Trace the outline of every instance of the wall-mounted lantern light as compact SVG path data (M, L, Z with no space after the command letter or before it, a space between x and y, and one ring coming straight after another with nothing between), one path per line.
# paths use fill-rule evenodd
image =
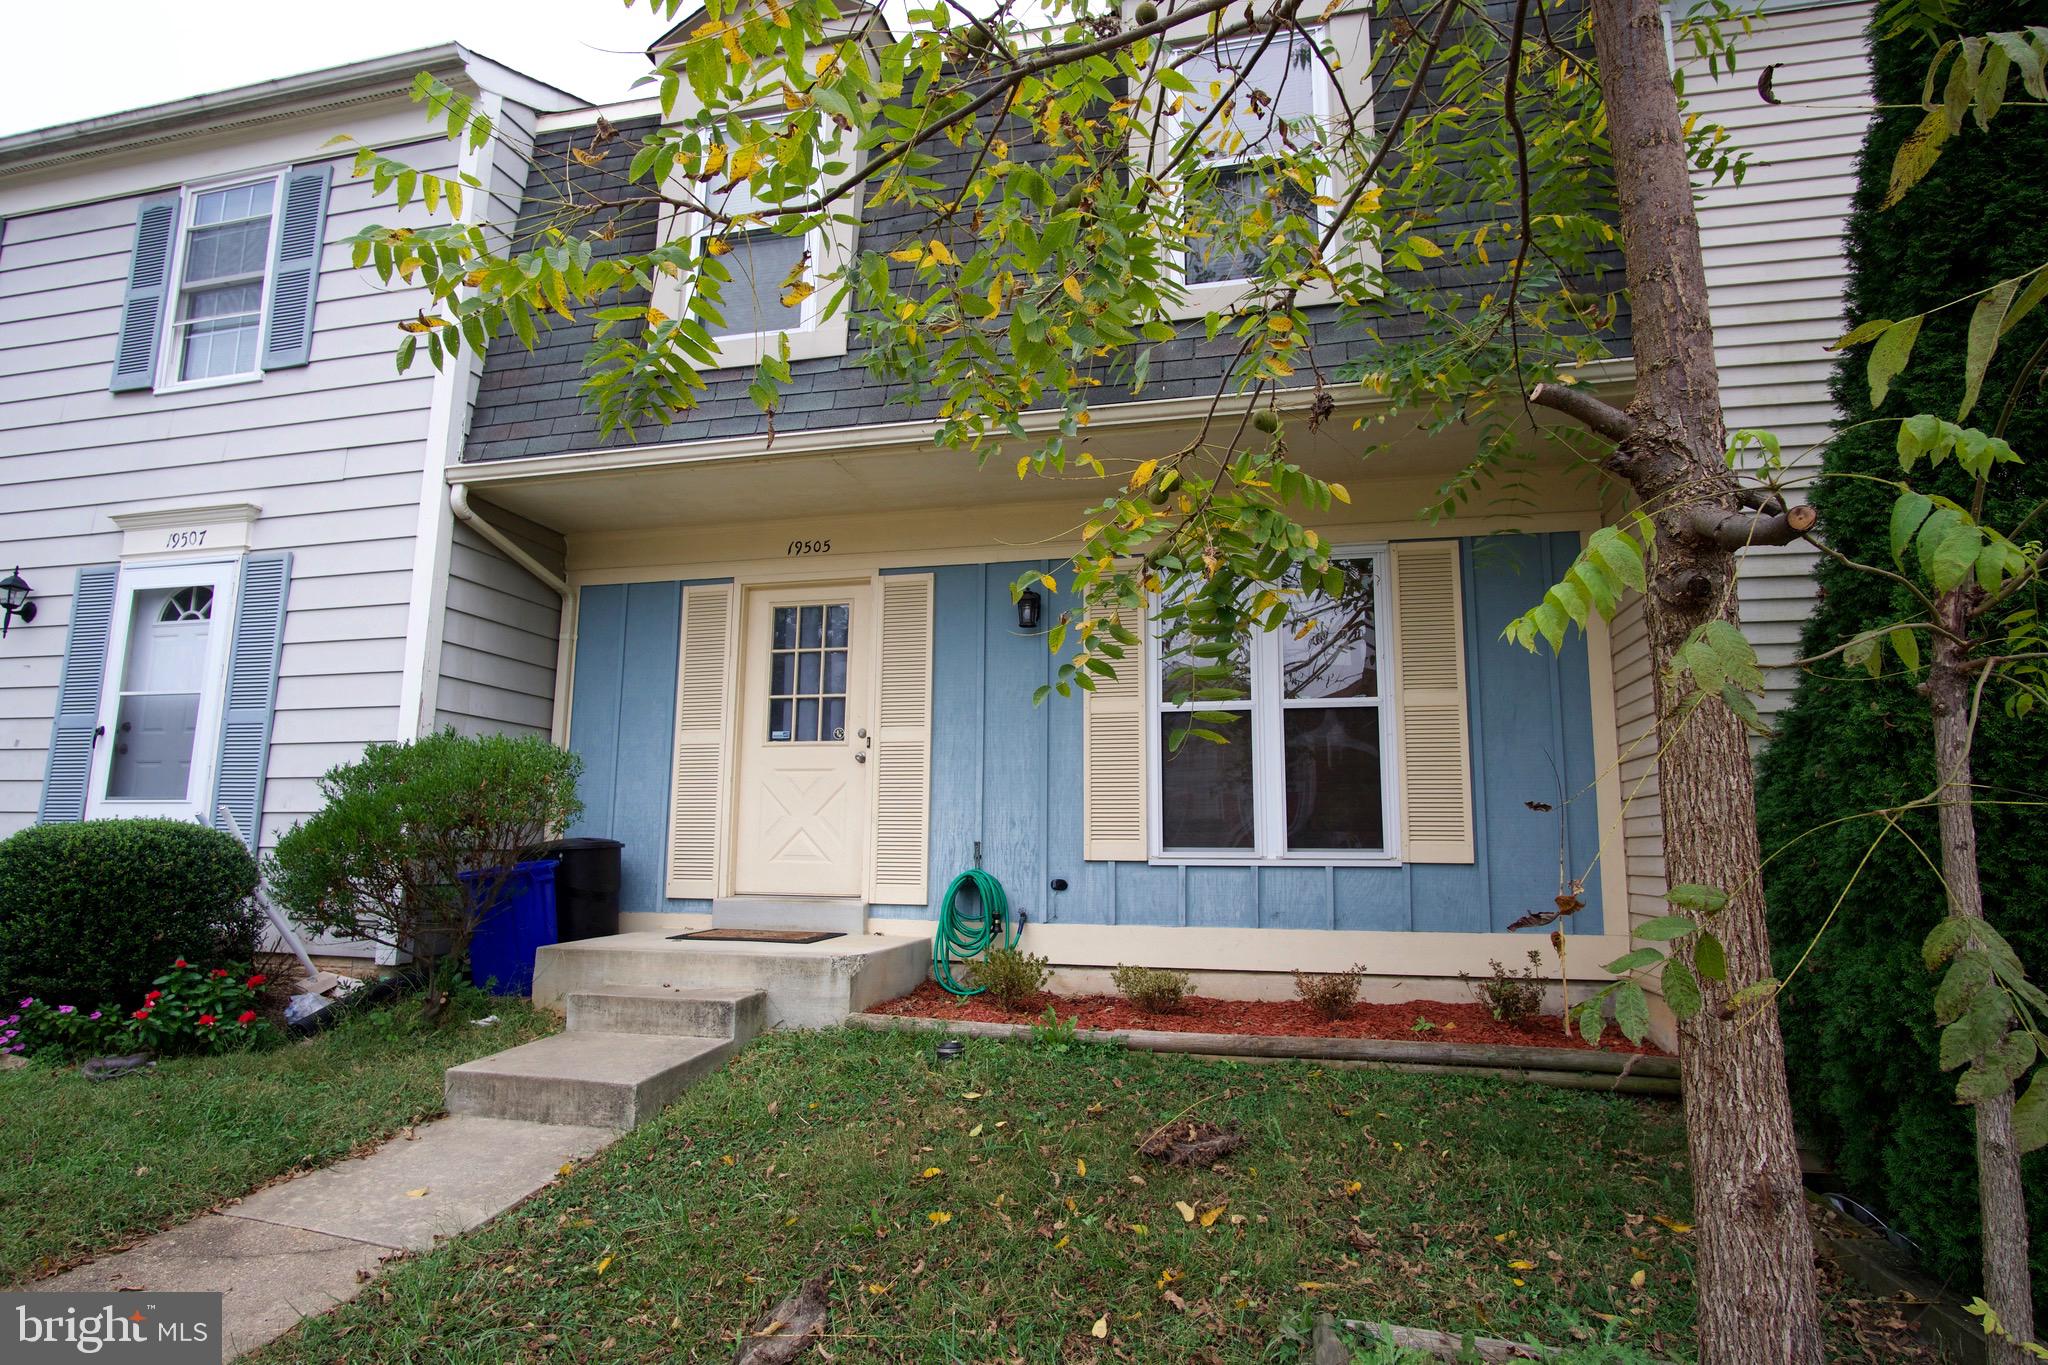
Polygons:
M36 607L30 599L30 586L20 577L18 567L10 575L0 581L0 637L4 637L12 623L17 619L24 624L32 622L36 615Z
M1041 618L1042 598L1035 589L1026 589L1019 597L1017 603L1019 629L1026 631L1034 631L1038 629Z

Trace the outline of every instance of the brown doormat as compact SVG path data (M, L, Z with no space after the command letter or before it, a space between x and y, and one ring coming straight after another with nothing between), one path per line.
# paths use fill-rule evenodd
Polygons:
M780 943L801 945L816 943L844 936L840 931L765 930L752 929L709 929L668 936L671 941L683 940Z

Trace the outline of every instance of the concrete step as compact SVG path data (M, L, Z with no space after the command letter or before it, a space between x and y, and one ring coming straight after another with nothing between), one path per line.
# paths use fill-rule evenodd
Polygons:
M444 1079L445 1102L450 1113L625 1130L647 1121L697 1080L717 1069L740 1045L729 1039L590 1032L561 1033L448 1069Z
M712 927L722 929L800 930L838 932L851 935L865 934L868 904L856 898L737 896L712 901Z
M744 1043L766 1028L767 997L761 990L705 988L686 989L622 985L570 992L565 999L569 1032L614 1033L654 1036L715 1038Z

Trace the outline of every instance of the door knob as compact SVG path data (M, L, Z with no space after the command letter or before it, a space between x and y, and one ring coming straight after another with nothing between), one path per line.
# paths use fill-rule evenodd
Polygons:
M854 754L855 761L862 764L866 763L867 755L865 751L856 751Z

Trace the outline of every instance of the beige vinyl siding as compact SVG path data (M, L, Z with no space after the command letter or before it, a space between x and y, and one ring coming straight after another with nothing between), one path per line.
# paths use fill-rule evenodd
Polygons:
M122 546L109 512L163 503L252 502L262 510L252 529L253 549L294 553L265 807L264 843L316 806L318 774L357 755L365 742L395 737L428 411L435 381L428 365L401 377L393 366L394 324L421 306L419 290L384 287L371 272L354 270L345 238L372 221L401 221L387 202L373 209L371 185L351 177L343 154L332 187L318 289L312 362L246 383L174 393L109 393L108 384L139 195L11 217L0 237L0 472L11 492L0 509L0 542L36 591L38 621L12 631L0 659L0 832L31 823L39 796L76 571L81 565L115 562ZM392 151L425 167L451 169L452 144L428 139ZM308 132L306 147L317 148L337 127Z
M1680 51L1691 109L1726 128L1753 159L1743 184L1724 183L1704 191L1699 211L1724 406L1729 429L1765 428L1778 436L1789 464L1804 469L1814 466L1835 414L1827 389L1832 358L1823 348L1842 333L1843 237L1870 95L1865 37L1868 3L1772 6L1737 43L1736 71L1713 78L1687 47ZM1801 546L1744 552L1740 592L1743 623L1766 668L1768 691L1760 707L1768 714L1786 706L1794 689L1800 627L1811 608L1813 552ZM1758 76L1771 64L1780 105L1767 105L1757 95Z

